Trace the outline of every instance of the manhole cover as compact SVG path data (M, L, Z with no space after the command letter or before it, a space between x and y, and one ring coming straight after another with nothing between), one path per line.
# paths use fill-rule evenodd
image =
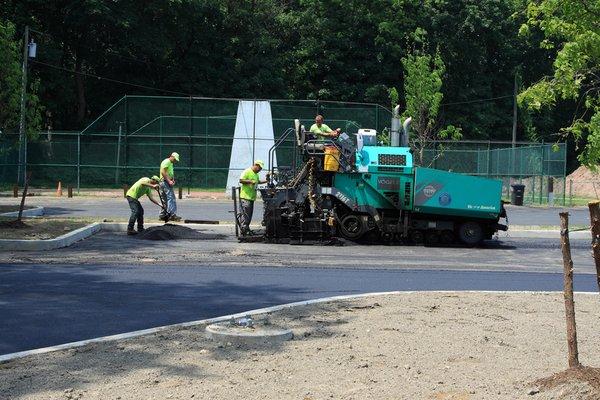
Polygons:
M244 326L233 325L229 323L220 323L207 326L206 331L207 337L215 341L220 342L236 344L274 344L293 339L293 332L288 329L283 329L278 327L264 326L242 327Z

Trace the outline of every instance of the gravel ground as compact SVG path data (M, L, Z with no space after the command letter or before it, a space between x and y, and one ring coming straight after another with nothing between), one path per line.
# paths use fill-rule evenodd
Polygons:
M562 295L555 293L407 293L299 307L266 316L271 322L294 330L294 339L276 347L248 347L214 343L205 338L202 326L172 329L158 334L123 341L89 345L82 348L30 357L0 365L0 398L15 399L282 399L540 399L587 400L600 398L600 391L590 383L568 380L553 388L538 387L534 382L564 369L567 363ZM600 365L600 333L597 329L600 318L597 296L576 295L580 361L587 366ZM533 389L542 391L534 395L527 394ZM256 316L259 325L264 316Z

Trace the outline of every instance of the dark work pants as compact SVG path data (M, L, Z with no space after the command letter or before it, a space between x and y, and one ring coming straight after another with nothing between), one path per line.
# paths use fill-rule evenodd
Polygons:
M128 230L133 230L135 222L137 221L138 230L142 230L144 222L143 218L144 216L144 210L140 202L136 199L130 198L132 197L127 196L127 200L129 204L131 210L131 214L128 225Z
M243 219L242 224L242 231L246 232L247 231L249 230L249 226L252 219L254 205L254 201L243 199L241 199L240 204L241 202L242 215Z

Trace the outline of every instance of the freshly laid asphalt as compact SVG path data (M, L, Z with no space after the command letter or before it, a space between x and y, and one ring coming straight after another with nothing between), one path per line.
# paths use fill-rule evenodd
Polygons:
M555 291L562 290L562 275L554 273L460 271L436 270L388 270L367 269L238 267L220 268L197 266L148 265L142 266L91 265L73 266L22 264L18 265L0 264L0 354L4 354L169 324L207 318L285 303L324 297L368 292L426 290L460 290ZM575 290L580 291L597 291L595 276L590 274L575 275Z

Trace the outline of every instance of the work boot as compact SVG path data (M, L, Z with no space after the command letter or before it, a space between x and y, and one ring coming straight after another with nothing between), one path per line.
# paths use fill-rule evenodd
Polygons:
M127 235L136 235L138 232L133 229L128 228L127 231Z
M144 232L145 230L146 229L142 227L138 227L138 228L137 232L140 233Z
M172 221L176 222L181 221L181 217L174 214L168 219L171 221Z

